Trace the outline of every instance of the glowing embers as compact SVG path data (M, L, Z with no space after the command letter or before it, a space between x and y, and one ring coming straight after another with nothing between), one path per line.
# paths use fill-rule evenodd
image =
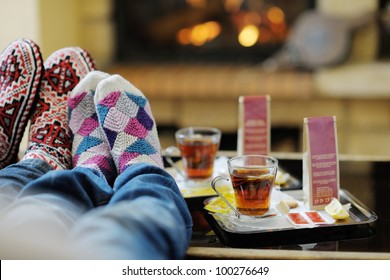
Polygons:
M249 47L267 44L283 43L286 38L288 30L286 20L286 14L281 8L274 5L263 4L261 5L244 5L242 0L225 0L223 7L224 11L221 11L219 17L213 17L213 20L206 21L181 28L176 34L176 42L182 45L190 45L200 47L218 38L221 38L217 44L221 44L225 45L228 40L235 40L238 46ZM200 12L209 11L207 1L203 0L187 0L188 5ZM224 20L220 15L224 14Z
M217 22L213 21L210 21L195 25L191 27L180 29L176 36L176 40L183 45L187 45L191 44L197 46L201 46L217 37L221 32L221 25Z

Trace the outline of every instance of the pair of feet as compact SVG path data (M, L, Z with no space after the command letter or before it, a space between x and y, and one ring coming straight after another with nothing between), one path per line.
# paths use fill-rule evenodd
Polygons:
M77 166L92 168L101 171L110 182L117 174L122 172L130 165L140 162L146 162L163 167L156 127L148 102L142 93L126 80L116 75L112 76L95 70L93 59L82 48L64 48L54 53L43 63L38 46L30 40L25 39L12 42L0 56L0 169L16 161L20 143L28 121L30 120L29 142L26 153L22 160L36 158L46 161L55 169L67 169Z
M37 44L28 39L19 39L7 46L0 56L0 169L10 164L18 161L18 154L20 143L28 122L30 121L29 141L26 154L23 159L34 158L39 158L46 161L52 165L54 169L69 169L72 165L72 160L70 134L67 117L67 106L68 94L86 74L95 69L94 62L87 52L80 48L66 48L56 51L44 61Z
M110 183L114 181L117 175L133 164L138 163L148 163L163 168L160 146L155 123L149 103L143 94L129 82L118 75L111 75L98 71L92 71L78 84L72 92L68 101L69 109L69 125L73 133L73 165L91 168L100 171Z

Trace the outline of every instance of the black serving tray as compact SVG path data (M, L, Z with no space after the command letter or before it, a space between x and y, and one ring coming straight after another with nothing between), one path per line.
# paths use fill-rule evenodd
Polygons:
M242 248L252 248L298 244L302 244L350 239L367 238L375 235L375 230L371 225L378 219L377 215L347 191L342 189L340 192L340 201L342 204L351 203L350 213L350 217L345 220L337 221L333 224L327 224L321 225L311 228L298 228L293 226L276 229L274 228L264 228L241 231L238 229L227 228L219 219L217 215L204 210L204 217L223 245L231 247ZM290 192L295 198L302 199L303 191L290 190L285 190L286 195ZM207 198L203 203L208 203ZM281 218L286 219L286 217Z

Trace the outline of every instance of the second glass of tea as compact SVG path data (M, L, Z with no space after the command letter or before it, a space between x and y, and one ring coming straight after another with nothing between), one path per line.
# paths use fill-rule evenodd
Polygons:
M221 132L218 128L200 127L189 127L178 130L175 134L175 138L178 147L169 147L166 151L166 158L169 164L173 167L186 178L191 179L206 179L212 176L214 168L214 163L219 147L221 136ZM178 148L183 164L184 174L181 169L176 166L172 159L172 152Z
M219 176L213 179L212 186L216 192L228 205L235 213L239 218L240 214L251 216L260 216L269 211L271 203L271 196L275 180L278 167L278 160L272 157L261 155L246 155L242 156L234 157L228 160L228 170L233 188L236 205L234 208L224 197L222 193L217 190L216 185L217 181L222 180L229 180L229 178Z

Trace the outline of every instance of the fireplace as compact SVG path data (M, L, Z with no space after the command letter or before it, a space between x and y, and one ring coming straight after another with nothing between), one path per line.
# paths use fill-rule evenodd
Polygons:
M300 13L314 7L314 0L297 0L291 1L275 0L137 0L114 0L114 20L116 27L116 60L123 62L214 62L222 63L227 62L261 62L280 48L285 40L291 25Z

